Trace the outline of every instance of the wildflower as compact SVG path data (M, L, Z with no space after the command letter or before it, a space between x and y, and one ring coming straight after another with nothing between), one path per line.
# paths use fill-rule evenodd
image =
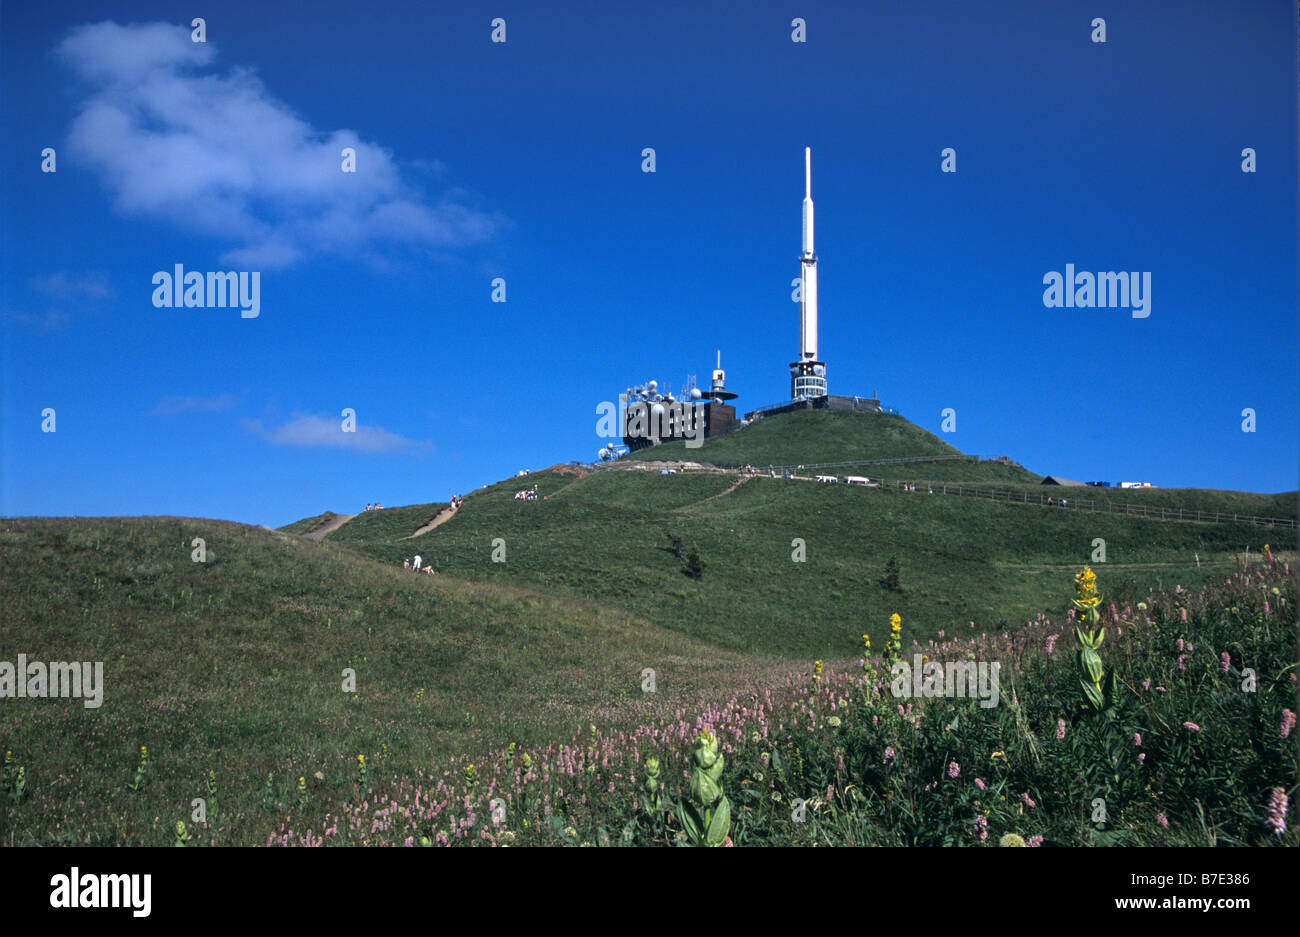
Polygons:
M1002 836L999 842L999 847L1026 847L1026 842L1022 837L1014 833L1009 833Z
M1279 835L1285 834L1286 829L1285 817L1288 805L1288 799L1283 787L1276 787L1271 790L1266 823Z
M983 815L976 817L974 824L974 831L978 836L979 840L982 842L987 840L987 818Z
M1139 753L1137 760L1139 766L1143 765L1146 757L1146 753Z
M1229 671L1231 663L1231 658L1229 652L1225 651L1221 653L1220 662L1220 674L1227 674Z
M1200 727L1192 722L1184 722L1183 725L1186 728L1193 731L1200 731Z
M1182 622L1186 622L1188 617L1186 608L1182 607L1180 610L1180 618Z
M827 721L828 725L834 728L840 727L841 723L840 717L836 716L830 716Z
M896 753L892 746L887 746L884 753L884 759L883 763L885 766L889 766L895 758Z
M1056 737L1059 740L1063 740L1066 732L1066 725L1064 719L1058 719Z
M820 681L822 672L822 660L818 660L814 662L814 668L813 681Z
M1019 798L1021 803L1028 809L1033 809L1036 807L1036 803L1032 799L1027 793L1021 793Z
M1057 639L1057 635L1053 634L1047 636L1045 644L1045 653L1050 656L1053 652L1055 644Z
M1026 845L1029 847L1039 847L1043 841L1043 838L1040 834L1032 837L1028 840Z
M1142 737L1140 733L1135 732L1133 736L1134 743L1135 747L1141 747L1142 743Z
M948 775L950 779L954 779L958 778L960 771L959 764L956 762L951 762L948 767Z
M1150 689L1151 681L1148 679L1143 681L1142 687L1144 691L1148 691Z
M1168 829L1169 825L1169 822L1166 816L1162 812L1157 814L1156 818L1159 825L1162 829Z
M514 844L515 840L515 834L509 830L504 830L497 839L500 846L510 846Z
M975 778L974 781L975 784L980 791L985 790L986 786L984 781L979 778Z
M1140 602L1136 605L1139 611L1145 611L1149 608L1145 602Z
M1089 567L1085 567L1080 573L1075 576L1077 598L1074 601L1075 608L1085 612L1096 608L1100 601L1100 597L1096 592L1096 576Z
M1296 714L1288 709L1284 709L1282 713L1282 720L1280 728L1280 739L1286 739L1289 735L1296 722Z

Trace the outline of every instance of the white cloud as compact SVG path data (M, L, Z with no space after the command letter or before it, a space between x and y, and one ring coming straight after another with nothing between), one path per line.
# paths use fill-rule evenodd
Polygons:
M279 427L267 428L258 420L245 420L244 425L249 431L274 444L310 448L341 448L369 454L381 454L427 452L433 449L432 441L411 440L380 427L358 424L353 432L343 432L341 419L299 414Z
M286 103L273 96L250 68L216 69L213 43L192 43L187 27L163 23L122 25L104 22L77 28L58 45L57 53L89 87L68 135L73 156L95 169L111 193L116 208L124 213L156 219L233 243L220 260L261 268L286 266L313 254L377 255L387 246L402 245L429 250L480 242L490 238L503 221L469 206L458 192L431 204L404 182L390 152L346 129L321 131L304 122ZM358 172L341 172L342 148L355 148ZM420 167L442 165L426 158Z

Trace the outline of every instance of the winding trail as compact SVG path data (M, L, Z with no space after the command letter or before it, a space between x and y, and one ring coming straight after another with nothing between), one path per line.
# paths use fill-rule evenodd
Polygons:
M687 509L697 507L708 502L728 495L753 478L760 477L755 475L745 475L724 490L714 495L710 496L692 504L673 509L676 513Z
M318 542L357 515L349 514L347 515L337 515L323 525L304 535L306 539L309 539Z
M457 512L457 508L453 506L449 506L441 511L429 522L406 537L400 538L402 540L414 538L425 534L444 523L452 517Z

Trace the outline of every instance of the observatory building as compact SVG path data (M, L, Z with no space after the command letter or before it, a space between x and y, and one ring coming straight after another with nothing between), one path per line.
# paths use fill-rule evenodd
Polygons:
M727 433L741 425L736 416L736 408L728 403L739 395L726 389L726 374L721 367L719 351L709 390L703 391L695 386L694 375L689 377L679 396L675 396L666 387L661 390L657 381L652 380L628 389L619 396L620 421L622 428L623 445L633 452L664 442L674 440L700 441Z
M805 192L802 204L802 248L800 256L799 325L799 358L788 365L790 380L790 399L746 413L744 420L737 420L735 407L729 403L738 396L727 390L719 353L708 391L697 388L692 374L678 397L654 380L630 388L619 395L619 421L623 444L603 447L598 454L602 461L621 457L623 447L633 452L671 440L701 441L720 436L765 416L801 409L826 409L879 413L883 411L877 396L835 396L828 393L826 362L820 358L818 344L819 312L818 274L814 240L814 207L811 191L811 149L805 147Z

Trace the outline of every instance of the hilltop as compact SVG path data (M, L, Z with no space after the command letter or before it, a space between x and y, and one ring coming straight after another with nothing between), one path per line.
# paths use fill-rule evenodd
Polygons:
M1043 478L1012 462L979 461L898 415L808 410L765 417L722 437L704 440L702 446L691 448L682 441L669 442L634 454L632 458L649 461L682 460L704 461L721 467L748 464L765 469L768 465L789 466L904 459L928 460L912 468L934 479L1039 483ZM866 475L880 474L864 469Z

